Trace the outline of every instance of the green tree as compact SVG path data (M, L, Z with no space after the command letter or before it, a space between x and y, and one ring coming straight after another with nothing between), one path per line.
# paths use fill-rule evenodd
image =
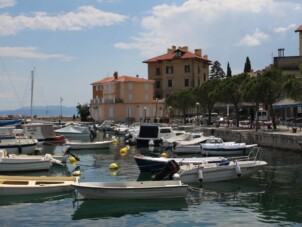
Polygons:
M229 63L228 61L227 68L227 73L226 77L231 77L232 75L232 71L230 67Z
M270 114L272 120L273 128L276 129L277 127L276 125L275 112L273 108L273 104L280 98L283 92L284 84L287 78L283 76L281 71L277 69L273 68L271 69L266 71L262 74L258 75L260 81L259 96L263 98L261 98L261 102L268 105Z
M180 110L183 116L187 115L189 108L195 105L195 98L192 92L192 89L182 89L180 90L179 90L170 94L165 100L167 106L170 106L179 110Z
M248 76L244 73L238 75L234 76L225 78L227 79L222 80L218 87L216 88L214 92L219 98L221 102L227 103L231 103L234 104L236 124L238 128L239 126L239 103L240 103L242 99L242 95L243 91L242 90L242 86L244 83L248 78Z
M247 57L246 60L244 67L244 73L247 73L251 72L252 68L251 67L251 63L249 57Z
M294 100L298 101L302 101L302 80L298 78L297 78L293 75L291 76L286 76L289 78L285 81L284 86L284 90L286 94L286 96Z
M211 78L209 79L216 78L223 78L225 77L225 73L221 67L221 63L220 65L219 61L214 61L214 62L211 68L209 77Z
M88 117L90 114L89 110L89 106L90 105L86 104L81 105L79 102L77 106L76 105L77 111L80 116L81 121L87 121Z
M201 107L205 110L206 113L209 113L209 117L207 120L207 124L209 125L211 121L211 114L213 110L215 104L218 100L218 98L214 91L215 91L215 88L220 85L221 80L217 78L213 78L213 79L207 81L200 86L194 88L193 92L196 98L196 101L200 103Z

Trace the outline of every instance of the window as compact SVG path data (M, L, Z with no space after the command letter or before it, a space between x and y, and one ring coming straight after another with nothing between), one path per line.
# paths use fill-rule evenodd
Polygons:
M128 99L129 101L132 100L132 96L133 98L132 94L128 94Z
M149 88L149 84L147 83L144 84L145 90L148 90Z
M206 74L204 72L204 81L206 81Z
M160 68L157 67L156 70L156 75L159 76L160 74Z
M176 51L175 53L175 57L181 57L182 56L182 52L180 51Z
M198 64L198 74L200 74L200 66Z
M172 80L168 80L168 87L171 88L172 86Z
M149 101L149 95L147 94L145 94L145 101Z
M132 83L128 83L128 89L131 90L133 88L133 84Z
M166 73L169 74L173 74L173 66L166 66Z
M185 79L184 82L184 86L187 87L189 86L189 79Z
M156 88L159 89L160 89L160 81L156 81Z
M185 65L184 68L185 73L189 73L190 71L190 65Z

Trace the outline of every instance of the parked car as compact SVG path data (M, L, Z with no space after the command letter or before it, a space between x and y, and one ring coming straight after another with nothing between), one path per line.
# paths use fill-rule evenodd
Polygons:
M219 122L220 118L221 118L218 113L211 113L211 120L210 124L212 124L218 122ZM201 116L200 121L201 124L208 124L209 115L207 112L206 114Z

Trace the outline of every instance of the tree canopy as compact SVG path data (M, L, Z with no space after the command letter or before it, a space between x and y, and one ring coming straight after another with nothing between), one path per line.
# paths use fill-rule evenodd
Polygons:
M214 62L211 68L209 77L212 79L213 78L223 78L225 77L225 73L221 67L221 63L220 65L219 61L214 61Z
M247 57L245 62L244 69L244 73L248 73L251 72L252 69L251 64L249 57Z

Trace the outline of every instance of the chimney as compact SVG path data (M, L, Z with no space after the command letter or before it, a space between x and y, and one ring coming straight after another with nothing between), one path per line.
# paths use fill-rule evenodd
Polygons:
M172 49L168 48L167 51L168 54L171 54L172 53Z
M172 51L175 51L176 50L176 46L174 44L172 47Z
M200 49L195 49L195 55L197 55L201 57L202 55L202 50Z
M119 79L118 78L118 72L114 72L114 74L113 75L115 80Z
M204 55L203 58L207 60L208 60L208 55Z
M294 31L297 32L299 33L299 55L302 56L302 25L301 25Z
M184 47L179 47L179 49L181 49L185 51L188 51L188 46L182 46Z
M278 57L284 57L284 48L279 48L278 51Z

